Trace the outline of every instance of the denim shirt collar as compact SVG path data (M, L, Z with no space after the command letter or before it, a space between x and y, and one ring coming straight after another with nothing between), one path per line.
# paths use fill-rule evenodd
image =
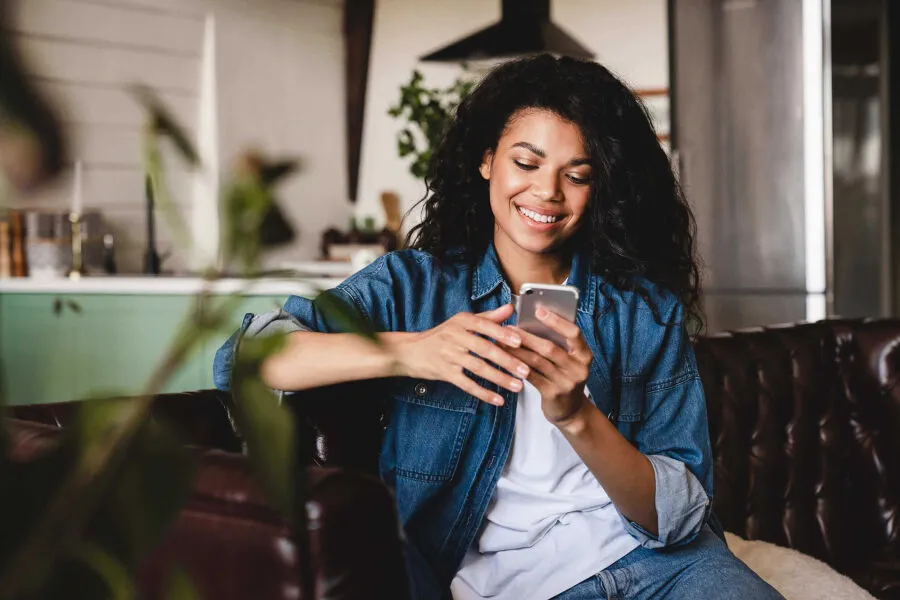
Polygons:
M494 245L491 242L473 272L471 298L474 301L480 300L497 289L505 281ZM572 268L567 283L579 289L579 298L578 311L593 315L596 307L597 285L596 276L590 272L590 259L581 253L576 253L573 258Z

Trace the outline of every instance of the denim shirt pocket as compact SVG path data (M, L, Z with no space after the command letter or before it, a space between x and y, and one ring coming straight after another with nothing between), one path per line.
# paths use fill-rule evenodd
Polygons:
M634 442L642 421L645 395L643 379L639 377L622 376L619 388L619 405L610 413L610 420L616 425L619 432L631 442Z
M426 380L405 379L398 383L390 424L396 455L396 476L431 483L442 483L452 479L456 471L462 450L471 429L477 406L478 400L446 382Z

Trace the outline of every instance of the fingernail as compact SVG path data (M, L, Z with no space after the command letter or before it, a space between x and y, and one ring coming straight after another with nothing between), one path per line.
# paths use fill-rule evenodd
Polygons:
M517 380L513 380L511 386L514 391L519 391L522 389L522 385L521 381Z
M517 346L521 345L522 341L520 337L515 335L509 336L509 340L512 345Z
M542 319L546 318L549 314L549 312L544 308L542 307L537 309L535 314L538 318Z
M496 396L493 401L493 403L497 406L503 406L504 402L501 396Z
M519 365L516 370L521 376L526 377L529 373L529 368L525 365Z

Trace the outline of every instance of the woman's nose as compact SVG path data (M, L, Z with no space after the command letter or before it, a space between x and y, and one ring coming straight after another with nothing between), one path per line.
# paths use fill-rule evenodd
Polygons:
M555 201L560 199L560 190L557 179L554 177L545 177L536 181L532 187L532 192L536 198L542 201Z

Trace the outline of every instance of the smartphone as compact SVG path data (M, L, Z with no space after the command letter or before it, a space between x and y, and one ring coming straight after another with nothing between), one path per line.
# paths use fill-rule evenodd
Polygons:
M537 308L541 306L569 321L574 323L579 297L579 293L576 287L569 285L559 285L526 283L521 286L516 308L517 316L517 326L525 331L554 342L559 346L566 349L567 345L564 337L546 325L537 318L536 313Z

